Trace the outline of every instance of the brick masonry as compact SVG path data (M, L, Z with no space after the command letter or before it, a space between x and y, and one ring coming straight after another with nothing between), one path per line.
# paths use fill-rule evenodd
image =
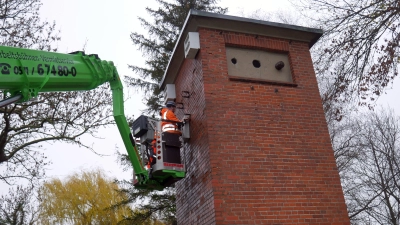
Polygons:
M178 117L186 113L191 113L191 141L185 145L183 154L187 169L187 177L177 183L177 210L178 224L225 224L349 224L348 216L326 123L313 67L307 43L231 32L199 28L201 50L195 59L186 59L181 67L176 82L177 102L184 103L184 110L178 110ZM260 49L288 53L295 86L253 81L229 79L226 61L225 46L231 46ZM181 97L181 91L190 91L190 98Z

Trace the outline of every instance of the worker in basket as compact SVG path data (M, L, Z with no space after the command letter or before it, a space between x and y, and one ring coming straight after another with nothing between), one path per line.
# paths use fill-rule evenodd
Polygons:
M162 121L161 126L162 132L165 132L177 134L181 135L182 134L180 130L179 131L178 123L182 123L182 121L177 118L175 114L176 106L175 102L171 101L168 101L166 104L166 108L163 108L161 111L161 115Z
M182 123L182 121L177 118L175 114L176 106L175 102L169 100L166 104L166 108L162 108L160 115L162 120L161 127L162 132L166 132L175 134L180 135L182 134L177 123ZM147 168L149 168L156 162L155 158L157 150L156 147L156 140L155 137L151 144L152 148L153 148L153 152L150 158L148 163Z

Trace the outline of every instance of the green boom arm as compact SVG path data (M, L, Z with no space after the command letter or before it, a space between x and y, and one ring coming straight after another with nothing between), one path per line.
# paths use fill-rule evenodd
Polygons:
M86 55L82 52L77 52L66 54L1 46L0 46L0 90L4 90L7 99L0 102L0 107L15 102L23 102L37 96L39 92L81 91L94 89L106 82L110 83L113 99L113 115L137 177L138 183L135 185L140 188L162 188L158 182L154 180L149 180L149 176L141 162L138 150L129 128L124 112L123 87L116 68L112 62L102 60L96 55Z

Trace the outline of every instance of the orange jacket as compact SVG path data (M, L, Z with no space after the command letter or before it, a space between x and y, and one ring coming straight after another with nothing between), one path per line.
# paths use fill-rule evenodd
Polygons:
M181 122L172 111L167 109L168 108L163 108L161 111L161 118L164 120L168 120L172 121ZM178 126L173 122L162 121L161 126L163 132L168 131L178 131Z
M152 157L151 155L147 164L147 168L151 168L152 164L153 166L154 157L156 156L157 152L156 143L156 139L152 139L154 140L151 143L151 147L149 148L153 149L153 153Z
M164 113L169 109L166 108L162 108L160 112L160 116L162 117Z

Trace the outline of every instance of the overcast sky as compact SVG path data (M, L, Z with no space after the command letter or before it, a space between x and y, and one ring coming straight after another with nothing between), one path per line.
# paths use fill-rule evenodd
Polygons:
M61 40L58 44L58 51L66 53L81 50L86 42L86 52L92 54L98 54L102 60L114 61L121 76L134 74L128 68L128 64L142 65L144 61L140 51L133 45L130 39L130 33L136 31L146 34L136 17L148 17L144 7L154 8L158 6L155 0L142 1L122 0L107 1L103 0L42 0L43 4L40 17L48 21L55 21L61 32ZM117 146L121 152L125 152L120 136L115 126L105 129L98 131L104 139L100 140L87 138L87 143L92 144L97 152L108 156L101 157L84 148L63 144L46 145L46 154L53 163L48 169L47 176L62 178L81 169L102 168L112 177L130 179L130 172L123 173L116 160L115 151ZM287 10L292 6L285 0L248 0L244 1L222 0L219 5L230 9L228 14L240 16L250 14L258 9L265 11ZM140 94L125 89L125 95L131 97L126 106L126 114L140 116L140 110L144 108ZM400 107L394 99L400 94L399 90L392 90L380 100L385 104L389 104L393 107ZM0 194L6 190L0 186ZM400 86L398 79L396 83Z

